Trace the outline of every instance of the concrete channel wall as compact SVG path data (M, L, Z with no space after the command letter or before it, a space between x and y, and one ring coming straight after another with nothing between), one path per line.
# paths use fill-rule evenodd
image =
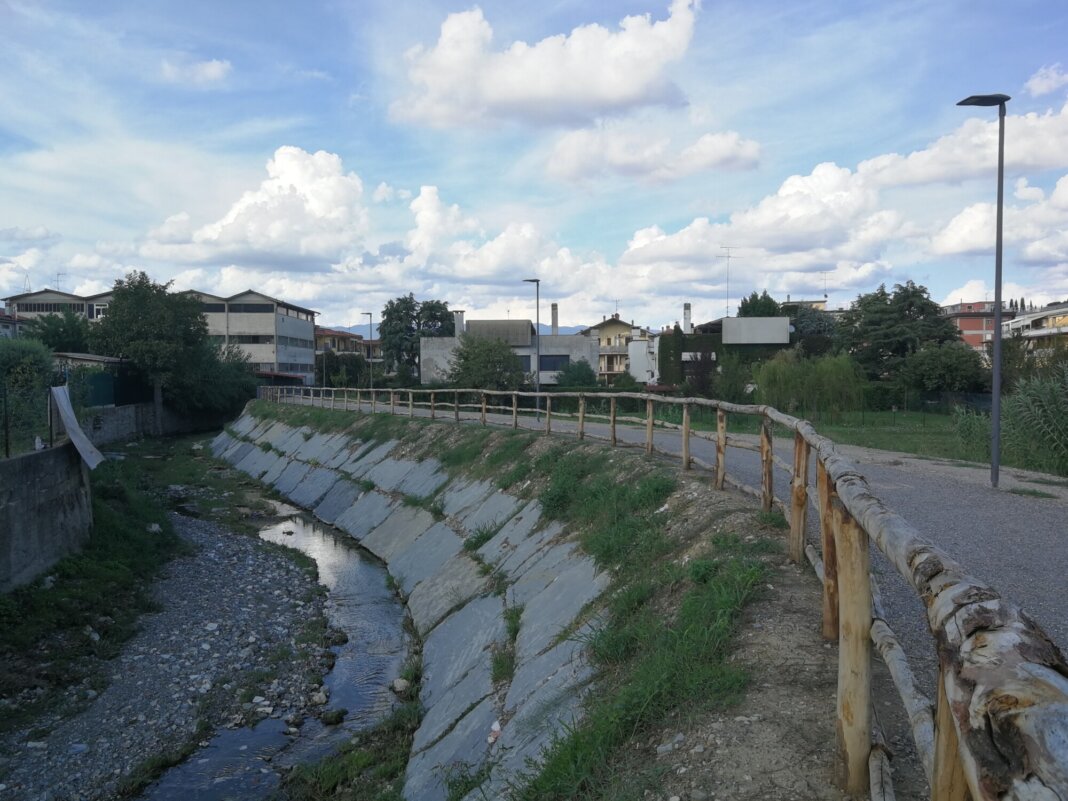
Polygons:
M55 448L25 454L0 461L0 592L5 592L33 580L65 556L81 548L88 539L92 523L92 513L88 471L74 446L68 443Z
M528 759L538 760L555 737L577 721L592 674L581 643L591 624L579 621L584 608L608 587L608 577L570 541L564 525L543 518L539 501L524 501L499 490L491 483L448 474L432 457L418 462L394 454L398 442L362 442L351 435L322 433L245 415L212 442L213 453L348 534L385 562L405 596L413 623L422 639L423 675L420 698L426 713L415 735L403 794L408 801L444 801L449 771L475 772L490 765L488 780L464 800L501 797L505 783L526 768ZM509 646L506 612L521 609L514 647L515 668L510 680L492 682L492 654ZM474 552L463 549L465 538L488 529L497 532Z

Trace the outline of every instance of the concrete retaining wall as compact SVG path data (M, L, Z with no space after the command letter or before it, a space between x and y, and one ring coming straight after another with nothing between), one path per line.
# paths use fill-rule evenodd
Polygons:
M81 548L87 541L92 523L91 499L88 472L73 445L68 443L60 447L27 454L0 461L0 591L5 592L33 580L64 556Z
M87 410L82 421L82 428L91 441L98 446L109 443L150 435L154 432L155 407L152 402L119 406L94 407ZM162 431L164 435L180 434L215 429L228 421L224 418L195 420L179 415L164 406L162 418Z
M459 763L474 772L487 763L493 765L487 781L464 800L502 797L505 782L541 756L548 745L581 715L581 699L593 676L581 643L591 624L578 621L581 611L608 587L608 577L571 542L563 525L543 518L540 503L502 493L493 484L447 474L436 460L413 461L392 455L397 442L366 443L342 434L323 434L245 415L212 443L213 453L344 531L384 561L406 596L411 619L423 639L422 723L415 735L403 792L408 801L442 801L446 796L444 776ZM519 632L514 644L515 670L510 681L491 682L492 653L508 646L505 611L521 608ZM464 539L489 526L497 533L473 553L463 549ZM428 511L431 497L445 519L438 519ZM493 742L494 722L507 721ZM426 504L411 505L411 498L426 499Z

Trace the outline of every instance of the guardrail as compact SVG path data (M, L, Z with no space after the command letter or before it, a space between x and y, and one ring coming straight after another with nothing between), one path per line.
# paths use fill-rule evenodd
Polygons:
M1057 647L1027 615L965 569L877 498L855 466L809 423L763 405L742 405L700 398L671 398L635 392L607 395L608 414L588 410L589 400L605 401L600 394L402 389L326 389L306 387L265 387L260 396L273 402L307 404L331 408L386 411L414 416L416 408L459 422L465 409L487 426L490 412L510 416L510 426L518 429L520 416L539 414L546 435L552 432L553 419L577 420L577 438L599 438L619 446L618 424L645 426L644 450L678 456L655 446L654 430L658 427L680 430L682 469L697 465L712 471L715 489L728 484L759 497L765 511L777 505L789 519L788 556L795 563L807 558L822 583L822 637L839 643L837 707L838 783L848 794L870 792L872 799L893 799L889 751L872 713L871 662L873 648L881 656L901 697L934 801L1068 800L1068 664ZM870 545L875 544L923 601L940 663L934 704L919 689L903 648L887 620L870 569ZM730 447L760 452L762 487L752 488L728 475L726 456ZM729 414L760 417L759 445L726 433ZM809 466L816 456L816 507L819 523L819 550L807 540ZM792 431L793 461L788 463L773 453L773 426ZM716 411L715 434L692 430L691 413L698 406ZM704 463L689 452L693 436L716 442L715 464ZM774 497L774 466L791 474L789 501ZM681 407L681 425L656 420L657 406ZM622 401L645 404L645 416L619 415ZM591 419L608 423L608 436L596 435L586 427ZM533 398L545 409L521 408L520 400ZM577 407L575 412L559 410L562 400Z

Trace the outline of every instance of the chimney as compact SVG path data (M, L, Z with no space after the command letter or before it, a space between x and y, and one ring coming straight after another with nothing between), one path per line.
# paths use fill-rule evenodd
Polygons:
M683 323L682 330L684 334L693 334L691 315L691 303L685 302L683 308Z
M555 336L559 335L558 305L556 302L551 304L551 335Z
M465 332L464 310L454 310L453 314L454 320L454 336L459 336Z

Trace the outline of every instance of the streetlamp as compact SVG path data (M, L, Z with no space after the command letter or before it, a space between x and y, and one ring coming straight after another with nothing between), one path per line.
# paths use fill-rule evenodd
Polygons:
M534 283L536 291L536 325L535 338L536 348L534 377L535 375L535 389L536 393L540 393L540 278L532 278L530 279L522 279L523 282ZM540 395L536 395L536 417L540 420Z
M373 336L373 312L365 312L361 314L368 316L368 367L369 389L373 391L373 364L372 360L373 352L373 346L372 342Z
M1004 148L1006 104L1011 98L1006 94L972 95L958 102L957 106L977 106L988 107L997 106L999 110L999 124L995 263L994 331L992 353L992 423L991 446L991 483L993 488L998 488L1000 453L1001 362L1002 340L1002 284L1003 218Z

